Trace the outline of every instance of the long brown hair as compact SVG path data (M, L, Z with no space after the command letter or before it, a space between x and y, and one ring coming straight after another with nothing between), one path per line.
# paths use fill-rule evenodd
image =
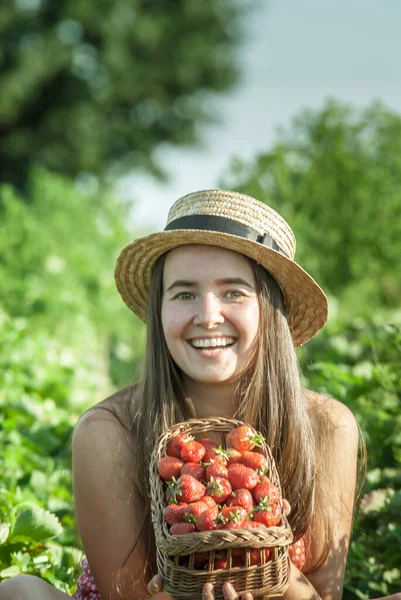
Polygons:
M316 476L318 462L322 447L329 436L322 436L319 425L309 412L305 392L301 384L301 375L285 312L285 303L279 286L269 273L251 259L247 259L254 272L260 305L260 326L257 346L253 360L245 372L240 377L236 387L236 417L252 425L265 436L275 458L284 496L291 504L291 512L288 518L296 539L300 538L308 529L314 516L318 515L324 525L324 537L321 555L310 570L315 570L327 557L331 539L331 522L327 500L329 493L324 479ZM160 434L175 423L186 420L195 416L193 407L184 390L180 370L171 358L165 340L161 319L161 308L163 293L163 271L166 255L162 255L155 265L149 295L147 342L142 381L134 387L125 422L135 449L133 456L138 487L142 490L144 505L147 509L150 492L148 473L150 455ZM150 564L154 569L154 538L148 510L145 520L147 524L145 535L148 547Z

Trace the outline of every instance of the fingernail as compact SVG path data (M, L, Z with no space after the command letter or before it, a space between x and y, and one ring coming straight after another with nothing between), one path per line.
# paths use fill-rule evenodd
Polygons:
M213 585L209 582L208 582L204 584L204 592L207 593L211 593L213 589Z

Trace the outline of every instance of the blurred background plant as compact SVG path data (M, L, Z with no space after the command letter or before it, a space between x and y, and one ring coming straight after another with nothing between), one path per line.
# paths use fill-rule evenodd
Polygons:
M199 142L201 125L218 119L211 107L212 97L227 91L240 81L238 53L244 34L246 12L254 10L254 3L214 0L209 3L126 0L103 1L101 5L90 0L51 3L44 0L8 0L0 9L0 580L18 573L38 574L68 593L73 593L82 552L75 526L70 471L70 438L80 414L96 402L139 376L145 336L144 325L124 307L115 289L112 274L119 249L144 231L132 228L131 205L116 193L115 179L133 168L160 178L167 176L156 152L167 144L187 145ZM369 471L357 513L346 578L344 599L367 598L401 591L401 378L399 364L401 347L400 278L395 276L401 254L401 116L378 101L361 111L339 101L329 100L319 109L301 111L270 147L247 160L238 153L221 180L221 187L238 189L269 203L289 220L298 238L297 258L330 295L331 321L325 330L298 352L307 386L344 401L356 414L368 446Z

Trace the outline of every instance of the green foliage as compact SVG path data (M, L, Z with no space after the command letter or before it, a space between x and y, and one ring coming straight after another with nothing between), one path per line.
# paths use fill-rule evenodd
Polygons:
M145 332L142 324L122 303L112 276L117 255L133 234L127 231L128 209L108 192L84 192L59 176L37 169L32 172L25 198L9 185L0 185L0 295L5 311L11 316L29 319L30 327L40 330L52 331L52 340L81 349L82 354L93 353L94 373L102 366L106 379L111 367L114 383L119 384L130 379L139 367L143 349Z
M161 174L154 158L154 150L163 143L186 144L197 139L197 126L212 119L204 100L214 93L226 92L237 80L234 52L240 38L238 28L244 5L234 0L211 0L207 2L154 0L103 0L100 4L96 0L51 2L5 0L0 6L0 181L22 185L33 163L70 176L86 171L102 175L105 169L119 167L119 171L142 168Z
M349 554L344 600L364 599L399 592L401 588L401 424L401 372L399 366L401 347L401 326L395 323L391 325L378 319L372 321L354 320L347 327L337 324L317 337L306 350L301 350L300 356L308 387L336 398L348 405L355 415L361 427L367 445L369 470L356 518Z
M297 237L297 260L339 304L342 314L369 316L375 307L398 309L401 299L401 279L394 276L398 270L401 253L401 221L399 217L401 208L401 116L377 103L360 113L338 102L328 101L321 111L305 111L298 116L286 132L282 132L277 143L267 152L259 155L249 165L239 159L233 163L231 174L226 177L223 186L247 193L267 202L289 221Z
M2 312L0 322L0 444L2 449L0 460L1 483L0 490L0 580L23 572L40 576L66 592L71 592L79 572L79 564L82 552L75 526L71 479L70 441L73 428L80 414L98 391L102 379L93 377L93 358L88 354L85 361L79 350L58 346L50 334L30 329L26 320L12 320ZM80 408L72 409L78 401ZM76 368L79 359L80 369Z

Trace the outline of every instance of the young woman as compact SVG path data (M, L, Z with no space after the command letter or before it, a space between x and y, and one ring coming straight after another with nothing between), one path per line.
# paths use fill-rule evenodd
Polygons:
M76 427L73 439L74 492L78 527L88 561L76 596L78 600L169 598L162 590L163 583L156 572L154 539L150 519L148 468L150 454L161 431L188 418L234 417L249 423L264 434L276 460L283 491L290 507L288 518L296 539L304 536L307 546L307 561L303 574L292 564L285 600L314 599L341 600L357 482L358 426L349 409L337 401L302 388L294 347L304 344L323 327L327 319L327 298L311 277L294 262L295 238L289 226L274 210L252 198L235 192L213 190L193 193L177 201L170 211L166 230L132 242L121 252L116 269L117 288L128 306L148 324L147 345L142 382L124 389L87 411ZM19 576L0 586L0 599L61 600L67 596L39 579ZM204 585L203 600L213 600L216 592L210 584ZM239 598L229 584L222 589L226 600ZM252 600L252 594L246 593L242 600Z

